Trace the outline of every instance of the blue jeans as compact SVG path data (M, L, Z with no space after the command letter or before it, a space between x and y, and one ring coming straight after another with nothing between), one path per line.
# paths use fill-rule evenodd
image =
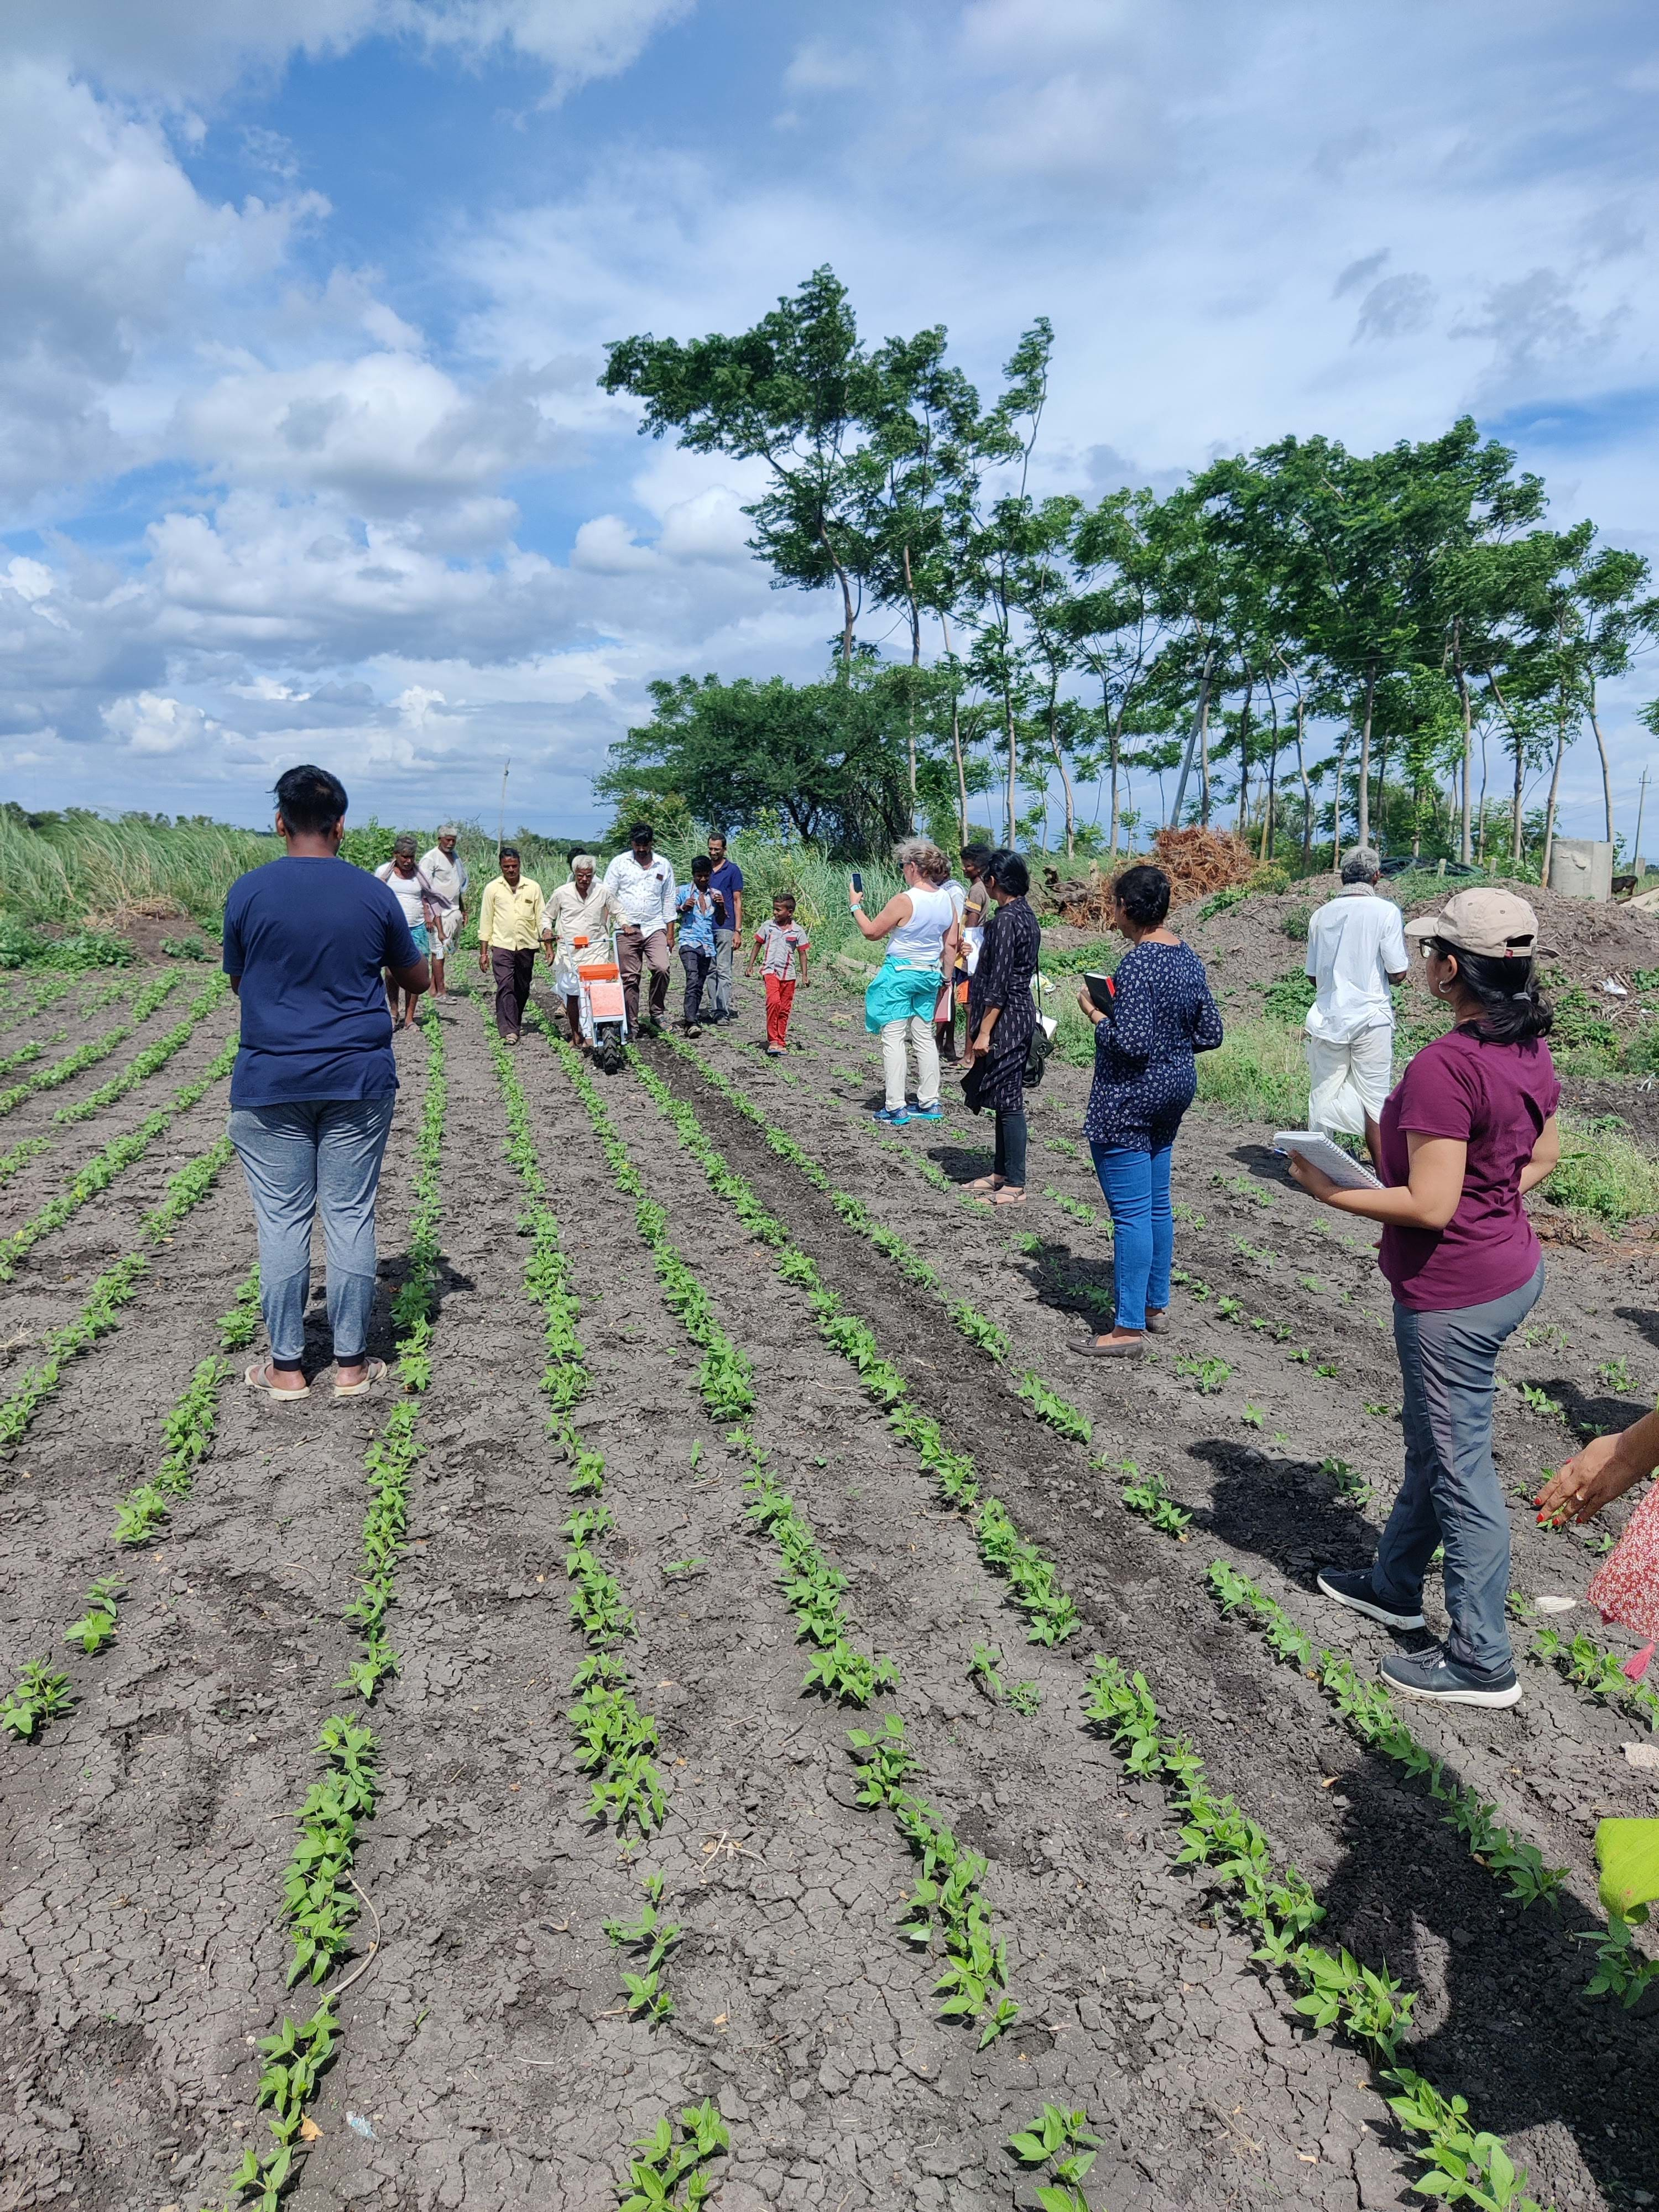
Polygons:
M1419 1312L1395 1304L1395 1334L1403 1384L1404 1477L1372 1566L1372 1590L1388 1608L1408 1613L1419 1610L1425 1572L1436 1548L1444 1543L1443 1589L1450 1628L1444 1647L1455 1662L1484 1677L1504 1674L1512 1665L1505 1611L1510 1580L1510 1546L1508 1510L1491 1453L1496 1361L1500 1347L1542 1295L1542 1261L1529 1282L1502 1298L1465 1309Z
M395 1093L371 1098L295 1102L233 1109L227 1129L243 1168L258 1226L262 1308L275 1368L297 1371L301 1367L313 1218L321 1211L326 1249L327 1306L337 1362L349 1365L362 1360L376 1280L375 1204L380 1171L392 1117Z
M1145 1330L1147 1310L1162 1310L1169 1306L1173 1248L1173 1223L1170 1197L1171 1146L1152 1152L1109 1146L1094 1140L1091 1146L1095 1168L1114 1223L1115 1326L1124 1330Z

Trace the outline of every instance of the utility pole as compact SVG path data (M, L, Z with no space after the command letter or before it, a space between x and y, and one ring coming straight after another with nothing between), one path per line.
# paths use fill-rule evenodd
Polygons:
M1649 778L1649 769L1645 765L1642 770L1638 789L1638 807L1632 859L1632 867L1638 876L1642 873L1641 859L1641 842L1646 787Z

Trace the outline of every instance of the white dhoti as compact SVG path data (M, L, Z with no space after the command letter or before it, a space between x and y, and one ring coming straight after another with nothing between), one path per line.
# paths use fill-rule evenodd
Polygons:
M1379 1024L1361 1030L1340 1043L1308 1032L1304 1039L1311 1085L1308 1126L1314 1132L1364 1136L1366 1116L1377 1120L1392 1085L1393 1024Z

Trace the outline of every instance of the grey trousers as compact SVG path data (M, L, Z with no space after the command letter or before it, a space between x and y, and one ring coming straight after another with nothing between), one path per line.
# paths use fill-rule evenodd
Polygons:
M1424 1574L1437 1545L1444 1544L1443 1590L1451 1626L1445 1649L1456 1663L1482 1675L1502 1675L1512 1664L1505 1615L1510 1554L1509 1519L1491 1449L1497 1356L1504 1343L1537 1303L1544 1285L1542 1260L1530 1281L1504 1297L1474 1307L1421 1313L1395 1304L1395 1337L1404 1384L1405 1475L1371 1571L1375 1594L1391 1611L1414 1612L1420 1605Z
M295 1371L301 1366L313 1218L320 1210L325 1231L328 1310L337 1362L351 1365L362 1358L376 1282L375 1206L380 1166L392 1119L395 1093L346 1101L310 1101L234 1109L227 1131L240 1160L253 1206L258 1237L261 1302L275 1366Z
M733 961L736 932L728 928L717 928L714 933L716 948L712 972L713 1006L715 1014L724 1017L732 1013Z

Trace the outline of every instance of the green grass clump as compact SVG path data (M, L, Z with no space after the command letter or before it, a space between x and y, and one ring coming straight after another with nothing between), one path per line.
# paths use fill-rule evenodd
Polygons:
M1217 1050L1198 1056L1198 1100L1241 1117L1279 1127L1304 1126L1309 1100L1309 1078L1301 1032L1279 1021L1261 1018L1228 1024L1224 1042Z
M1540 1188L1549 1204L1591 1218L1620 1234L1632 1218L1659 1213L1659 1163L1642 1149L1614 1115L1585 1120L1565 1112L1561 1117L1561 1162Z

